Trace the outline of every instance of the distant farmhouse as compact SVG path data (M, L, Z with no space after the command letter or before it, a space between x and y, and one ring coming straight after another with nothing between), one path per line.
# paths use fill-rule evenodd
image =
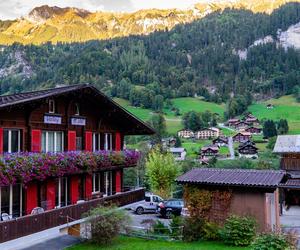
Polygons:
M219 137L213 140L213 145L221 147L222 146L228 146L228 138L223 136L219 136Z
M175 147L169 149L169 150L173 155L176 161L181 161L185 160L185 158L187 153L185 149L183 148L173 148Z
M242 157L255 159L258 158L258 148L256 147L254 142L250 141L246 141L246 142L240 144L238 148L239 155L240 159Z
M204 140L212 138L215 138L220 136L220 130L217 128L211 127L213 128L208 128L201 130L195 132L195 138L200 140Z
M251 136L251 133L249 132L241 132L237 133L237 134L233 136L233 141L236 142L243 143L250 140Z
M252 134L257 135L262 133L262 129L260 128L254 127L252 126L250 127L246 129L245 128L245 132L248 132Z
M178 131L178 137L179 137L187 139L194 138L194 132L191 130L187 129L183 129L183 130Z
M206 146L201 148L201 154L202 158L205 157L217 157L219 154L219 147L217 146L211 145L213 146Z

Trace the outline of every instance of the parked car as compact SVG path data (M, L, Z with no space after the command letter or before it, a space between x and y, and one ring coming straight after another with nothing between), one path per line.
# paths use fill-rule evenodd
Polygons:
M165 201L158 204L157 208L157 212L164 218L170 218L172 215L179 216L181 215L182 208L184 207L184 203L183 200L179 199L171 199L166 201Z
M146 194L145 196L145 200L137 204L131 208L134 211L139 215L143 214L144 213L155 213L157 208L157 205L162 202L163 202L163 200L160 196L152 194Z

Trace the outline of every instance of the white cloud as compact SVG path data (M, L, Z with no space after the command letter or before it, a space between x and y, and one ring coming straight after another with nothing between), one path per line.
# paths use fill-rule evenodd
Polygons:
M205 1L210 1L208 0L0 0L0 20L9 19L14 19L14 18L26 15L29 11L35 7L47 4L47 5L51 6L68 7L76 7L86 9L92 11L104 10L109 11L125 11L129 12L141 9L156 8L187 8L198 2Z

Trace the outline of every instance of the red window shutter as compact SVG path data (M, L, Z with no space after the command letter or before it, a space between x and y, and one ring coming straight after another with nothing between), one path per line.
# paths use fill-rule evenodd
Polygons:
M41 152L41 130L32 130L31 135L31 151L34 152Z
M68 151L76 151L76 131L68 131Z
M78 189L78 184L79 184L78 180L79 180L78 176L72 176L71 179L71 202L72 204L76 204L77 203L79 194Z
M26 215L31 214L31 211L38 206L38 199L37 184L35 183L29 183L26 190Z
M92 175L88 174L87 173L85 180L85 198L88 200L90 200L92 196Z
M116 142L115 140L115 150L117 151L121 151L121 136L120 132L117 132L115 138Z
M55 180L52 179L47 181L47 210L54 209L55 207L56 190L56 185Z
M87 131L86 133L85 131L85 150L87 151L91 151L93 150L92 143L92 134L93 136L92 132Z
M3 152L3 128L0 128L0 154L4 153Z
M122 179L121 171L116 171L115 179L116 187L116 193L120 193L121 191L121 177Z

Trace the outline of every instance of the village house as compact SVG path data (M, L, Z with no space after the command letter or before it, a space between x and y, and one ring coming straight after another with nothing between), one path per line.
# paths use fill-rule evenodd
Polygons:
M213 142L213 145L220 147L223 146L228 146L228 138L224 136L219 136L219 137L215 139L211 142Z
M262 133L262 129L260 128L255 127L251 126L251 127L245 129L245 132L248 132L252 134L257 135Z
M299 209L300 205L300 144L300 135L279 135L276 141L273 152L281 156L280 163L280 169L287 172L288 179L285 183L281 185L282 191L281 203L282 213L284 214L288 214L291 207L295 207L295 208ZM296 215L293 213L292 211L292 215ZM298 216L300 215L298 211Z
M200 130L195 132L195 138L201 140L205 140L207 139L219 137L220 133L220 130L217 128L211 127L213 128L208 128Z
M236 142L242 143L250 140L251 138L251 133L247 132L241 132L237 133L237 134L233 136L233 141Z
M240 121L234 124L236 125L232 126L237 130L241 131L245 131L245 129L246 129L251 125L245 121Z
M255 218L259 226L258 230L261 232L276 231L280 230L279 209L279 186L283 180L285 173L281 171L267 170L252 170L230 169L195 168L177 178L177 183L184 185L185 192L189 192L189 188L196 188L200 191L210 192L212 198L209 205L207 202L205 205L210 207L205 216L208 221L215 223L219 225L223 225L225 221L230 215L249 216ZM194 208L189 204L189 200L185 200L185 204L189 209L191 213ZM227 199L220 199L221 194Z
M178 137L187 139L194 138L194 132L191 130L187 129L183 129L183 130L178 131Z
M254 142L250 141L246 141L246 142L240 144L238 148L239 155L240 159L242 157L254 159L258 158L258 148L256 147Z
M274 105L272 104L267 104L266 107L268 109L273 109L274 107Z
M176 161L181 161L185 160L186 154L187 154L185 149L183 148L171 148L169 149L170 153L172 153Z
M217 157L219 153L219 147L217 146L211 145L213 146L206 146L201 148L201 155L202 159L204 157Z
M253 126L259 126L260 124L259 120L255 117L249 117L245 119L245 121L248 125Z
M2 161L8 166L5 173L0 171L0 212L2 220L9 220L13 218L48 210L66 207L101 197L113 196L124 192L123 173L124 168L134 167L138 159L138 152L123 150L124 136L129 135L149 135L155 133L152 129L103 94L91 85L83 84L5 96L0 96L0 153L4 155ZM15 168L9 171L10 166Z
M230 119L227 121L227 125L230 127L235 127L235 125L239 122L241 121L238 119Z

